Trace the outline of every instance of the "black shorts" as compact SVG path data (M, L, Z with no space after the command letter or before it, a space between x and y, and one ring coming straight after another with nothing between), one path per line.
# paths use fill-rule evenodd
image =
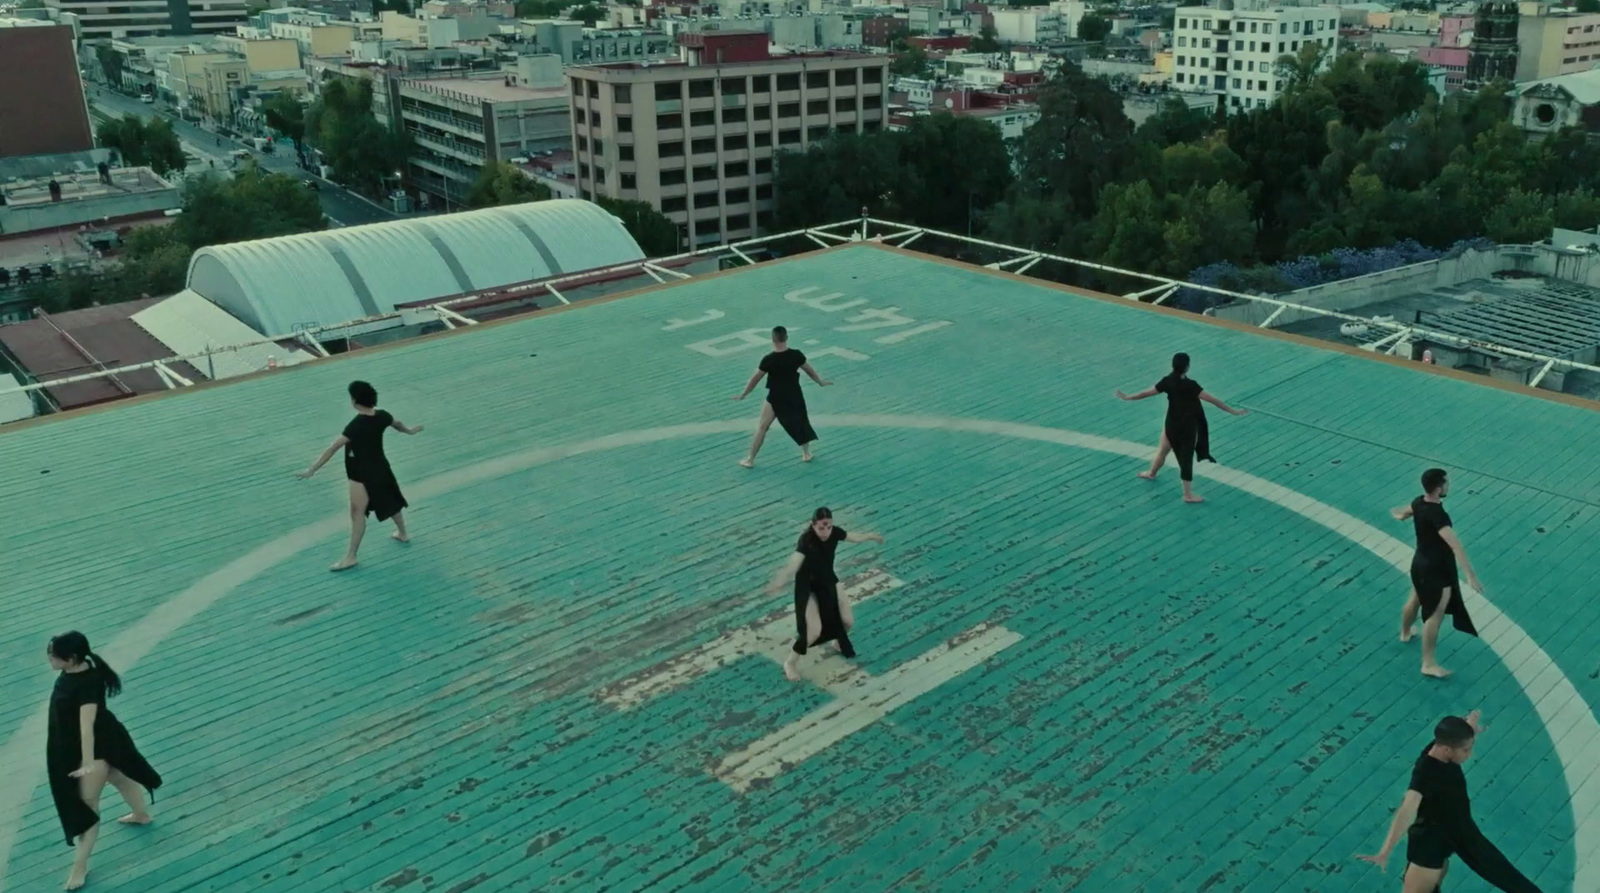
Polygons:
M1440 870L1444 868L1446 862L1455 850L1451 836L1446 830L1433 826L1415 824L1409 829L1406 854L1407 862L1425 869Z

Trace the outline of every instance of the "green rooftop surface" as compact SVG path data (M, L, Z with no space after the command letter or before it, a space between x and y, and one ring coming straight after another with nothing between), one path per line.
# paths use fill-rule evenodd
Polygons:
M1600 492L1591 410L1450 376L863 244L662 287L643 294L360 353L224 385L0 432L5 547L0 562L0 857L5 891L56 890L71 863L47 791L38 721L54 680L42 653L49 635L78 628L123 672L127 691L111 705L165 779L150 828L107 826L94 859L90 890L183 891L1317 891L1399 890L1403 845L1384 876L1352 857L1376 849L1436 720L1482 707L1489 727L1466 769L1479 825L1543 890L1593 893L1600 826L1596 563ZM1483 640L1444 630L1439 653L1452 679L1422 678L1416 646L1395 640L1411 531L1388 517L1432 464L1453 471L1449 508L1493 602L1471 601ZM857 671L839 656L808 658L808 681L788 684L773 659L792 634L790 596L760 594L816 505L831 505L841 527L885 533L887 544L840 546L845 575L876 593L857 608ZM382 406L425 433L388 439L415 541L403 547L374 525L356 571L330 575L347 531L339 460L309 482L294 479L350 417L343 387L357 377L377 384ZM1199 467L1204 506L1181 505L1174 465L1155 484L1136 479L1160 427L1161 401L1123 404L1111 392L1153 384L1177 349L1194 355L1193 378L1252 415L1211 414L1214 465ZM806 390L821 441L810 465L775 426L754 470L739 468L760 401L731 402L763 353L765 329L780 323L834 387ZM1489 889L1457 864L1451 893Z

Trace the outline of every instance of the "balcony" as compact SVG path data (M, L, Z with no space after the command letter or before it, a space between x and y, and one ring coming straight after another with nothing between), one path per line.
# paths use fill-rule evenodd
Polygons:
M426 147L446 156L460 160L475 166L481 166L485 157L482 145L450 139L448 135L435 134L416 127L409 126L405 129L419 145Z

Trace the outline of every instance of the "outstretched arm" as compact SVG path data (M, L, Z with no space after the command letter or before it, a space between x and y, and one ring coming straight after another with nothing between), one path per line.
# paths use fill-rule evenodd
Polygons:
M333 455L343 449L349 443L348 438L341 434L325 449L319 457L306 471L301 472L297 475L303 479L310 478L331 459Z
M1229 413L1236 415L1242 415L1247 414L1247 410L1235 408L1230 406L1223 401L1208 392L1202 391L1199 398Z
M775 594L781 591L787 579L792 579L799 571L804 561L805 556L799 551L794 551L788 559L778 570L765 589L766 594Z
M832 384L831 380L823 380L809 362L807 362L800 368L820 386L829 386Z
M420 433L424 430L424 426L408 427L397 419L392 421L390 426L404 434L413 435Z
M855 543L864 542L876 542L881 544L885 542L885 538L881 534L869 532L852 532L847 534L846 541Z
M1469 584L1481 593L1483 588L1474 571L1463 544L1455 533L1452 527L1446 527L1439 530L1440 536L1453 551L1460 568L1464 572Z
M1393 850L1406 830L1415 818L1418 809L1422 800L1422 793L1408 789L1400 806L1395 813L1388 831L1384 844L1376 855L1358 855L1357 858L1371 863L1384 869Z
M1410 504L1392 509L1389 513L1398 521L1406 521L1413 517L1414 512Z
M765 376L766 372L758 369L756 373L748 380L746 385L742 392L733 399L738 400L742 400L752 391Z
M1115 395L1120 399L1126 401L1134 401L1146 399L1158 393L1154 386L1131 395L1126 394L1120 390L1115 391Z

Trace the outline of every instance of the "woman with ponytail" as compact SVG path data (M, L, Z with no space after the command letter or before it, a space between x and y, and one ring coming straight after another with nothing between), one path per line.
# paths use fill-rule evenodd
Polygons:
M106 783L115 786L132 811L118 821L125 824L144 825L152 821L146 805L145 790L153 792L163 781L139 752L126 729L106 707L106 698L121 693L121 680L114 670L91 650L86 636L73 630L51 639L47 648L48 662L59 674L51 699L47 739L47 768L52 796L69 846L76 845L76 857L64 889L75 890L84 886L99 829L99 801Z
M1168 400L1167 412L1157 452L1148 470L1139 474L1141 478L1152 480L1163 465L1169 452L1176 454L1179 465L1184 502L1197 503L1205 501L1192 490L1193 464L1196 459L1215 462L1209 451L1209 432L1202 401L1213 405L1233 415L1247 415L1247 410L1234 408L1207 392L1187 375L1190 364L1189 354L1179 352L1172 357L1172 372L1150 388L1132 395L1117 391L1115 396L1125 401L1137 401L1159 394L1165 394Z
M793 553L766 589L770 595L781 591L787 578L793 577L797 635L792 651L782 667L789 681L799 681L798 659L807 652L808 647L831 641L845 658L854 658L855 652L847 634L853 625L853 610L848 597L838 592L834 561L836 546L840 541L884 543L884 536L874 533L849 533L834 525L831 510L824 507L815 510Z

